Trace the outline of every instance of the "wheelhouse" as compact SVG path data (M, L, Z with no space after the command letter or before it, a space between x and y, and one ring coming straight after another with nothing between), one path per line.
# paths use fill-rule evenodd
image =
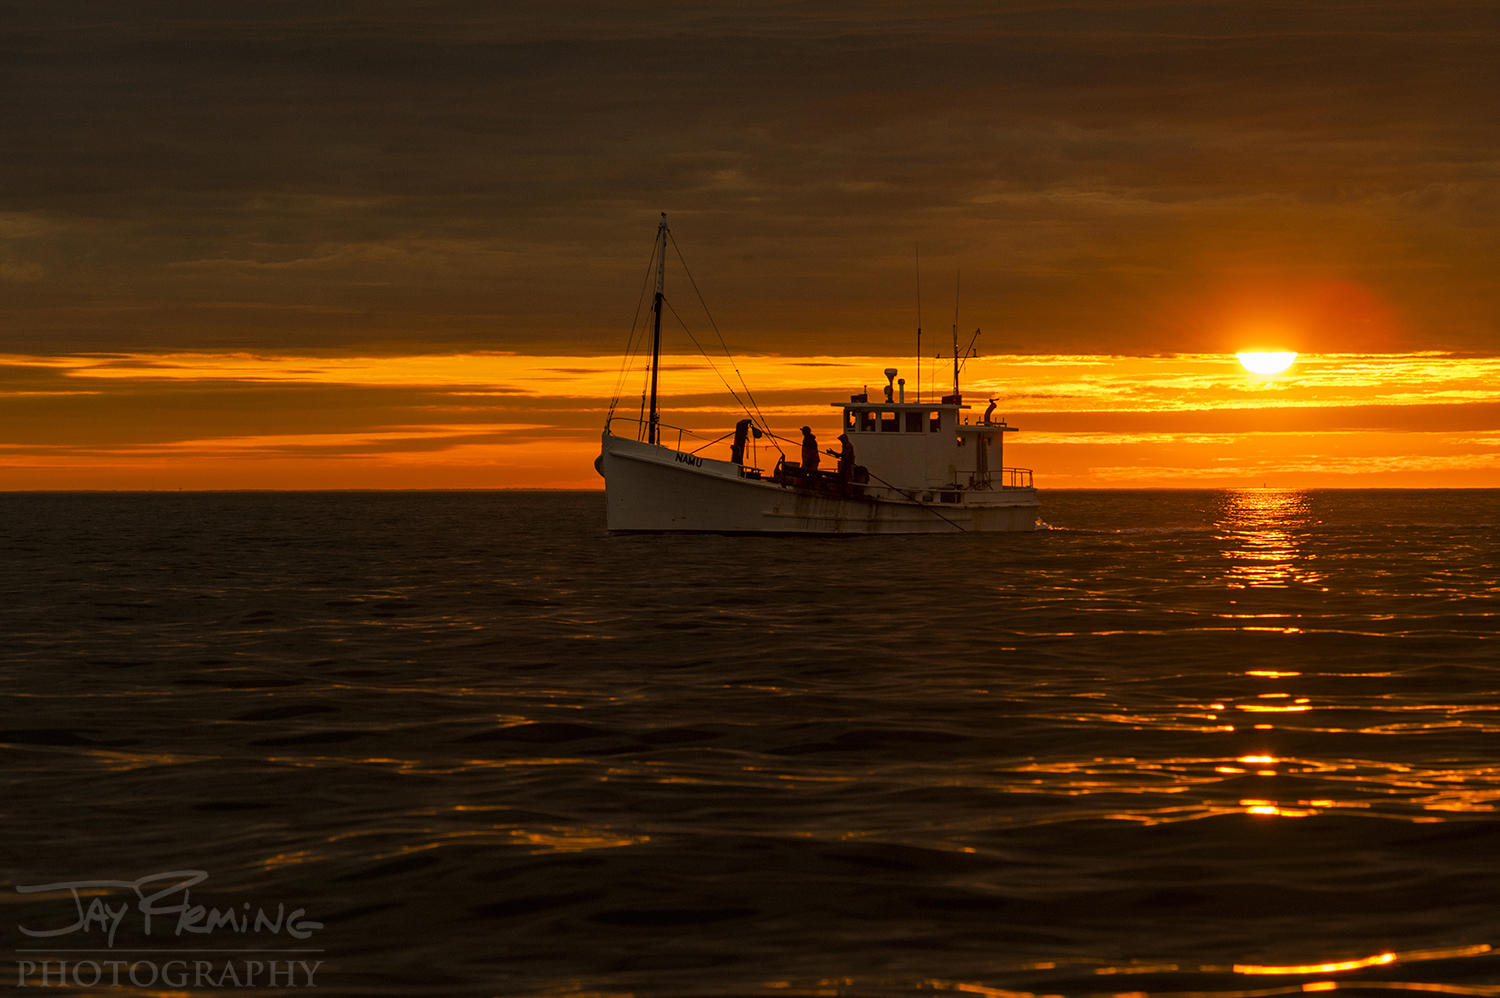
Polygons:
M969 408L959 395L945 396L938 404L889 399L871 402L866 394L851 396L849 403L833 403L842 410L842 429L854 450L855 461L879 479L907 483L926 489L965 490L1003 488L1022 484L1018 474L1003 473L1003 434L1017 430L1003 422L990 422L991 407L982 421L970 422L963 414Z

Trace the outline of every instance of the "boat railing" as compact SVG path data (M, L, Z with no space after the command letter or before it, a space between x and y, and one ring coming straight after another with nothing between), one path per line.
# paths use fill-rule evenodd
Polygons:
M1032 469L1020 468L1004 468L1000 470L1002 487L1021 488L1033 488L1033 474Z
M676 450L695 456L707 448L734 435L734 430L710 439L697 431L658 422L658 431L677 431ZM613 436L612 424L618 422L632 423L637 427L635 437L638 441L644 441L648 422L639 418L620 416L613 416L606 420L605 432ZM759 480L765 476L763 469L749 465L741 465L741 477ZM692 450L684 451L684 435L704 442ZM659 445L667 446L660 441L659 432Z
M611 416L606 423L605 432L614 435L612 428L613 423L622 422L635 424L637 428L634 438L641 442L645 440L648 421L632 417L620 416ZM661 438L663 431L677 431L677 451L682 449L684 435L711 442L708 438L692 430L671 425L658 421L658 443L662 443Z

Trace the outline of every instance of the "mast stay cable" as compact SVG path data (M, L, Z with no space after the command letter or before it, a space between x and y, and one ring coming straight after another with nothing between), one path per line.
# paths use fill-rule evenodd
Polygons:
M656 243L654 240L651 258L647 261L641 290L635 315L633 319L630 334L617 377L607 416L606 425L612 417L618 405L625 382L629 364L635 355L637 329L646 292L650 279L651 264L655 262L656 250ZM640 326L640 331L644 334L644 326Z
M713 359L703 349L690 329L681 318L670 301L664 297L663 301L691 340L703 355L711 368L747 416L751 415L750 410L715 364Z
M771 429L745 380L734 359L732 354L729 350L720 330L715 321L701 293L681 252L669 230L668 231L668 238L671 240L674 251L683 267L685 273L686 273L704 311L714 329L724 351L725 355L740 381L746 396L754 408L754 414L759 420L762 427L769 433ZM750 410L744 406L744 404L741 400L741 407L745 410L747 415L750 415ZM700 351L708 360L708 354L699 346ZM740 401L738 396L730 387L731 394L735 396L737 401ZM725 380L726 387L729 387L728 382L721 376L721 380ZM771 438L774 442L777 438L772 433ZM712 367L712 362L710 359L710 364ZM679 322L682 322L679 316ZM778 445L778 453L780 449Z

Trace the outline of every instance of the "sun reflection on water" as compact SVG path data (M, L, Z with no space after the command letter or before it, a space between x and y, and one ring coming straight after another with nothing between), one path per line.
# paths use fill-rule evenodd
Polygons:
M1268 998L1273 995L1340 990L1406 990L1491 997L1500 994L1500 985L1451 984L1432 980L1393 980L1361 973L1416 964L1490 957L1494 951L1490 943L1420 950L1386 951L1363 957L1287 965L1235 964L1228 966L1185 963L1133 962L1122 965L1084 959L1067 964L1050 963L1022 965L1010 968L1015 973L1062 966L1076 973L1089 973L1094 976L1153 975L1159 989L1115 992L1109 998ZM1037 990L998 987L977 982L929 979L921 983L924 989L964 992L994 998L1062 998L1038 987L1034 977L1024 982ZM1233 987L1233 975L1295 979L1281 982L1267 982L1271 987L1248 989ZM792 982L767 982L766 987L790 987ZM1297 977L1325 978L1298 983ZM1420 972L1413 968L1404 973L1410 977ZM1332 981L1326 975L1349 975ZM1450 972L1460 966L1450 963Z
M1226 496L1226 505L1217 524L1219 540L1228 543L1222 554L1231 561L1227 575L1228 584L1237 587L1284 587L1294 584L1312 585L1321 582L1323 576L1307 565L1315 556L1303 551L1299 539L1300 530L1312 521L1307 494L1301 491L1260 489L1230 492Z
M1446 816L1494 811L1500 798L1500 767L1486 765L1418 767L1360 759L1331 760L1258 754L1233 757L1186 757L1162 759L1102 758L1028 763L1013 770L1011 778L997 782L1010 794L1073 797L1088 810L1087 798L1098 802L1097 816L1153 824L1237 813L1291 818L1352 811L1411 821L1444 821Z

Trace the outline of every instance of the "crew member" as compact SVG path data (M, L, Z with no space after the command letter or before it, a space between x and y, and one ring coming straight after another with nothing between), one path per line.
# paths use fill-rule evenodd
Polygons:
M735 435L731 450L731 463L743 465L744 461L744 455L747 439L752 433L755 439L761 438L763 434L759 428L753 426L752 420L747 418L740 421L736 424Z
M839 477L846 479L850 478L853 472L855 458L853 445L847 434L842 434L838 437L841 447L837 456L838 462L837 468Z
M814 472L818 469L820 460L816 438L808 425L801 428L803 435L801 455L801 467L804 473Z

